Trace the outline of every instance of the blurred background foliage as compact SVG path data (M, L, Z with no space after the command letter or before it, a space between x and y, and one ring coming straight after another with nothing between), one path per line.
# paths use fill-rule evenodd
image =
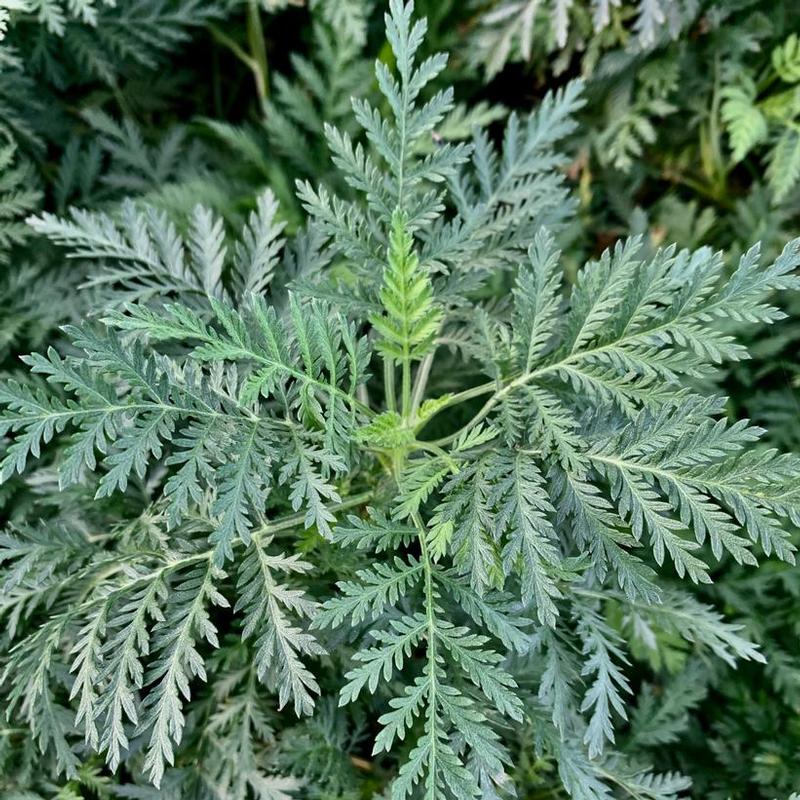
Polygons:
M383 37L382 2L366 0L0 0L0 357L5 373L18 370L18 356L55 337L57 326L103 307L105 283L94 278L97 265L65 259L25 225L26 216L41 209L61 212L69 205L114 212L124 196L159 206L180 226L198 199L238 227L265 186L273 189L289 231L303 228L303 212L293 192L297 178L336 182L324 138L326 122L348 130L351 95L376 97L371 63L390 56ZM653 249L664 243L725 248L733 260L756 239L771 258L797 230L800 217L800 3L784 0L417 0L418 12L430 20L426 48L453 54L441 81L454 84L459 104L437 131L441 139L467 138L475 125L499 123L512 110L532 109L545 92L579 75L587 79L587 103L571 147L569 174L580 206L576 220L561 239L574 266L631 232L643 232ZM647 640L649 631L608 603L607 618L639 652L643 685L622 749L645 754L660 772L674 768L692 777L697 798L785 798L800 786L800 573L786 564L768 564L756 573L722 562L725 579L695 590L743 623L770 663L732 668L690 658L678 639ZM753 358L716 377L735 411L769 427L775 447L800 448L799 299L780 298L790 317L750 342ZM324 709L282 737L271 757L282 773L304 780L309 798L369 798L376 784L358 750L363 720ZM10 728L0 730L0 798L146 797L112 783L90 767L67 785L51 784L35 753ZM1 499L4 519L23 525L55 515L47 489L55 481L46 465L30 476L5 485ZM532 742L522 739L517 753L519 798L554 798L562 792L552 764L532 757ZM141 507L129 497L93 504L90 514L78 489L60 497L59 517L133 520L146 505L143 485ZM208 701L223 706L249 691L245 676L235 692L223 686ZM208 717L224 731L224 712ZM271 710L259 722L269 732Z

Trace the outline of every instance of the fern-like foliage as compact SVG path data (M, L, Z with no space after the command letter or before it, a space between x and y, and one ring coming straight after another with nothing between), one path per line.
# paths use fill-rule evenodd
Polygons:
M393 58L375 63L381 104L355 99L353 132L326 127L333 164L343 175L335 190L297 182L309 224L287 243L273 194L260 195L236 240L213 212L199 205L180 228L151 206L125 203L117 214L72 210L66 218L44 212L30 221L34 229L81 260L98 261L99 315L64 330L68 345L24 358L32 374L0 383L1 478L30 475L35 460L94 509L126 508L127 525L103 532L65 523L55 535L17 524L0 539L7 644L0 682L10 718L28 729L48 764L78 782L88 763L131 776L133 797L147 780L170 797L206 796L207 785L238 798L287 796L307 777L337 794L355 769L391 777L391 798L466 799L508 795L517 765L518 741L555 767L550 786L580 800L608 800L618 791L658 800L685 797L690 781L647 750L672 740L700 695L700 676L682 698L670 690L655 713L653 693L633 704L632 661L662 658L663 642L701 662L763 662L762 647L695 590L710 585L717 561L752 568L762 556L794 564L791 526L800 524L800 458L759 444L763 429L725 415L725 401L707 388L720 367L749 357L733 330L783 319L773 293L800 288L800 239L765 264L757 246L745 252L730 275L712 249L646 251L639 237L616 244L570 279L554 235L573 209L556 144L573 131L582 89L577 83L547 97L530 117L510 116L497 145L484 130L468 141L429 143L453 107L452 90L432 86L447 64L443 54L420 57L427 30L409 2L391 0L385 23ZM287 723L286 709L309 716L320 693L324 710L313 722Z
M745 72L723 90L722 118L726 125L734 161L740 161L757 146L769 143L767 179L777 202L784 199L800 178L800 140L797 135L797 112L794 87L800 80L800 51L797 34L791 34L772 50L769 77L756 82L756 76L750 72ZM769 85L778 81L778 88L765 93L761 87Z
M58 468L63 485L79 480L84 469L96 467L96 450L106 455L110 470L102 476L97 497L125 488L133 475L143 478L149 460L162 454L166 442L173 441L176 427L181 431L169 463L181 466L165 488L172 520L180 522L191 499L199 499L208 480L218 469L219 493L212 510L219 524L211 540L217 544L220 560L231 558L234 538L250 542L250 532L273 484L266 468L274 448L286 445L292 457L281 465L274 482L291 485L295 507L309 501L308 521L328 530L328 520L320 498L339 498L326 478L344 470L349 444L347 437L357 418L357 401L350 392L359 385L366 351L345 321L330 318L325 306L310 305L310 315L303 315L293 300L296 328L280 322L261 301L254 298L247 324L223 304L214 304L218 331L183 306L171 306L169 319L156 319L148 309L132 307L133 313L120 319L124 329L147 330L158 340L191 337L201 342L194 351L197 360L174 371L137 346L127 347L114 333L103 336L78 329L71 331L75 343L98 368L91 371L51 350L47 357L31 356L30 366L54 384L62 386L75 397L53 398L20 384L8 383L4 399L18 415L6 417L5 428L18 432L3 461L4 474L23 470L29 454L37 455L42 444L69 425L78 428ZM277 407L307 423L316 418L320 430L311 432L287 417L274 422L253 410L260 401L275 400ZM206 375L202 363L218 359L253 366L253 371L216 370ZM126 380L129 391L120 396L113 381Z
M70 256L99 262L103 267L89 277L88 286L109 287L108 302L115 304L180 294L185 303L210 311L209 297L230 301L248 292L264 292L273 278L283 245L281 234L284 224L277 217L277 204L273 194L268 190L257 198L256 207L250 214L239 241L231 249L226 245L222 221L205 207L196 205L191 214L189 234L185 242L165 212L149 206L143 212L131 202L123 202L117 220L106 213L72 209L69 220L47 213L29 221L33 228L58 243L70 247Z
M334 162L344 173L359 199L340 198L305 181L298 183L298 194L317 229L347 261L359 284L348 303L374 309L379 306L380 279L396 210L404 215L409 233L419 235L419 259L432 270L442 272L449 304L457 302L461 288L472 290L498 268L509 268L541 224L560 225L569 213L570 203L559 168L566 162L551 149L575 128L571 115L581 107L580 84L574 83L556 96L549 96L538 110L524 121L512 115L504 131L502 155L485 132L477 131L472 144L443 142L432 151L429 146L431 134L453 108L453 89L439 90L426 102L417 102L421 92L447 65L444 54L433 55L416 65L414 58L424 36L425 25L411 22L410 6L387 17L387 33L399 65L396 78L381 61L376 63L377 81L391 115L389 119L366 100L353 100L354 113L372 151L345 132L329 127L326 134ZM315 281L314 293L327 296L336 291L324 279ZM444 215L445 186L449 184L449 195L457 213L453 218ZM469 259L470 269L456 269L463 259Z
M571 33L576 38L590 34L601 34L611 26L620 26L631 20L629 35L631 50L646 51L665 41L673 39L694 20L698 10L697 4L673 0L639 0L632 2L617 0L554 0L544 3L539 0L499 0L488 7L482 14L473 36L474 57L482 63L488 77L492 77L512 61L530 61L537 46L566 48ZM578 32L573 27L577 22Z
M143 0L122 6L103 0L81 0L67 3L60 0L25 0L13 4L9 44L38 50L38 59L46 71L58 75L77 62L83 62L93 78L112 84L119 80L122 64L139 67L155 66L174 46L187 41L190 28L222 14L222 6L213 3L203 4L190 0ZM40 24L28 25L30 17Z
M0 150L0 265L6 265L9 260L9 252L12 246L20 244L31 234L24 222L24 217L37 208L42 196L40 191L35 187L31 165L19 157L17 144L7 129L0 127L0 136L3 140Z

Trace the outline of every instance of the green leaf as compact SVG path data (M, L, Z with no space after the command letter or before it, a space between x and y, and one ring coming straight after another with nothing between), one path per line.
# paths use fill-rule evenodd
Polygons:
M768 131L767 121L757 103L756 88L752 81L746 79L741 85L727 86L721 92L722 102L720 113L728 133L734 162L742 161L754 147L767 139Z
M400 362L420 359L430 352L441 322L441 313L433 299L431 279L420 266L418 258L413 251L413 240L404 217L400 210L393 214L387 267L384 272L380 298L385 313L369 318L379 335L376 346L381 353Z
M242 636L244 640L254 638L256 651L254 657L258 677L272 689L278 691L278 707L283 708L290 700L298 716L312 713L314 708L313 694L320 693L317 681L301 660L301 656L324 655L326 651L311 634L296 625L296 620L313 619L317 611L317 604L301 590L277 582L276 573L303 575L312 570L312 565L295 556L271 555L265 550L270 541L253 538L245 554L238 572L237 586L238 598L234 612L244 611Z

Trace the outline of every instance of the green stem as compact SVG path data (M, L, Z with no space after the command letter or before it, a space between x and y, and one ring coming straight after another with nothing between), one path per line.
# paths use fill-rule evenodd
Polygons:
M437 663L437 633L434 609L435 602L433 588L433 568L428 549L424 526L417 511L411 516L415 526L417 528L424 574L424 589L427 635L427 665L429 673L429 707L432 716L429 720L430 751L429 762L432 765L436 763L436 749L438 744L436 734L437 679L436 673Z
M669 169L663 172L664 178L672 184L682 184L703 197L711 201L720 207L727 210L733 210L735 207L735 203L729 196L720 196L714 185L707 185L701 181L692 178L680 172Z
M248 5L247 28L248 41L255 67L254 74L259 100L263 106L269 95L269 74L267 54L263 29L261 21L259 5L257 0L250 0Z
M283 518L274 522L267 522L265 525L253 532L254 537L258 536L269 535L296 527L304 522L306 515L304 511L299 513ZM339 503L327 505L327 509L333 513L347 510L364 504L373 498L373 491L365 491L344 500Z
M248 53L233 39L215 25L210 25L209 29L214 39L232 52L252 73L260 103L263 106L269 95L268 76L268 64L263 31L257 2L253 0L248 4L247 19L247 30L248 44L252 52Z
M396 411L395 381L395 372L394 363L391 358L385 357L383 363L384 379L385 401L386 407L388 411Z
M483 395L496 391L499 387L497 381L492 381L454 394L431 415L421 423L416 426L415 433L417 433L424 428L431 419L442 411L446 409ZM457 438L457 435L445 437L434 442L437 445L447 444ZM475 420L473 420L468 424L471 426Z
M441 458L446 462L453 473L458 472L458 464L444 449L432 442L415 441L414 446L417 450L421 450L429 452Z
M467 401L474 398L479 397L492 392L500 388L496 381L490 381L452 395L445 404L444 404L437 410L437 414L442 410Z
M418 512L413 512L412 519L417 530L421 553L421 558L423 563L425 602L426 608L427 624L430 640L430 645L434 646L436 629L435 622L435 616L433 612L434 601L433 590L433 569L428 548L426 536L426 531Z
M421 362L417 370L411 401L410 415L412 424L415 420L424 396L433 363L434 355L434 351L427 354Z
M497 392L486 402L475 416L464 426L455 432L430 443L440 447L448 445L471 430L485 418L499 401L507 392Z
M726 188L727 171L723 154L720 124L721 91L719 59L716 55L714 62L714 79L708 125L708 157L706 173L713 190L715 197L720 198L724 197L726 193Z
M405 421L408 421L411 413L411 366L410 359L407 357L403 359L402 368L402 416Z

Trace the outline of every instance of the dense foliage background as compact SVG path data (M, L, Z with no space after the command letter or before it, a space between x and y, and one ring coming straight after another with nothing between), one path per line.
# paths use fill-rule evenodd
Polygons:
M99 392L125 393L152 368L191 386L179 334L215 317L234 340L237 324L207 303L210 296L256 319L245 297L267 291L278 310L290 308L286 286L299 287L342 312L335 342L347 348L353 373L369 371L349 321L368 318L392 354L392 303L380 294L386 318L375 311L382 266L368 261L370 236L346 204L373 180L355 148L329 152L347 136L363 142L350 97L387 109L374 61L402 71L378 0L0 0L0 343L6 408L0 547L0 665L7 717L0 727L0 798L366 798L383 795L407 753L372 757L379 703L338 706L336 696L357 643L343 632L327 634L328 655L305 642L315 665L288 702L258 681L273 665L210 589L203 664L195 665L182 742L155 758L144 737L84 733L80 714L88 715L92 683L108 679L72 662L93 631L79 627L52 646L62 657L52 671L35 634L103 591L107 574L138 575L140 554L167 550L190 562L205 521L195 507L226 515L208 489L185 488L177 533L168 525L162 488L174 465L155 443L122 478L111 458L99 475L81 473L69 486L61 474L70 442L48 443L63 423L38 431L27 470L19 470L16 381L36 392L61 368L58 355L23 364L19 357L54 346L66 360L81 353ZM727 275L756 241L769 264L797 232L800 215L800 5L791 0L417 0L414 14L429 21L416 63L442 50L451 56L423 95L453 86L455 103L414 146L421 164L448 181L475 129L484 127L486 143L507 144L510 113L523 120L554 90L576 123L559 122L531 174L548 173L534 188L552 202L497 231L501 244L464 247L459 257L484 269L481 280L446 283L446 257L429 292L485 302L487 327L510 316L508 252L533 242L532 220L554 227L568 285L576 280L580 266L630 234L642 234L640 258L650 258L662 244L723 249ZM697 582L683 581L690 602L723 615L744 654L752 641L767 661L740 661L672 625L652 625L610 590L574 616L594 666L584 668L567 646L548 645L546 625L510 661L523 693L524 715L499 691L486 691L491 709L507 705L513 719L492 718L510 752L501 760L509 775L483 777L481 796L533 798L787 798L800 789L800 575L792 560L736 558L726 553ZM743 309L724 320L725 330L747 346L750 360L728 360L706 348L713 369L685 370L692 392L727 396L722 418L750 420L768 431L756 453L800 451L799 298L782 277L764 289L786 317L754 326ZM277 573L315 573L309 595L291 595L285 606L301 617L333 587L381 558L343 549L323 534L334 515L318 508L331 500L367 519L364 507L389 488L344 465L332 432L331 457L312 449L322 471L337 473L336 488L280 486L256 520L231 519L231 535L299 510L289 536L273 531L285 555L265 555ZM565 741L540 721L549 700L541 690L558 669L581 686L605 674L628 713L614 711L616 756L594 770L592 738ZM167 342L150 367L135 366L106 388L98 363L125 359L94 332L101 316ZM476 354L466 299L445 308L451 322L433 378L439 396L462 389L459 360ZM254 633L265 610L242 576L234 606ZM131 596L115 619L94 618L98 631L140 611L159 617L157 594ZM179 302L170 336L124 309L162 306ZM405 222L388 211L379 223L403 273ZM432 442L470 421L447 407L431 422ZM316 263L331 242L336 241L335 285L316 282ZM185 237L197 271L169 259L177 237ZM797 507L782 522L787 549L799 541ZM312 716L294 716L303 706L318 680L323 692ZM365 446L398 447L373 428L364 437ZM236 363L235 346L216 343L218 363ZM569 582L587 566L574 558L557 578ZM105 658L121 646L121 627L104 638ZM239 379L220 367L210 394ZM429 796L474 796L449 783ZM469 206L471 185L445 202ZM182 612L177 613L154 636L168 639ZM421 361L432 332L421 331L417 343ZM506 597L496 615L520 616ZM84 378L56 377L67 393ZM195 572L171 593L192 592ZM582 101L569 99L579 77Z

